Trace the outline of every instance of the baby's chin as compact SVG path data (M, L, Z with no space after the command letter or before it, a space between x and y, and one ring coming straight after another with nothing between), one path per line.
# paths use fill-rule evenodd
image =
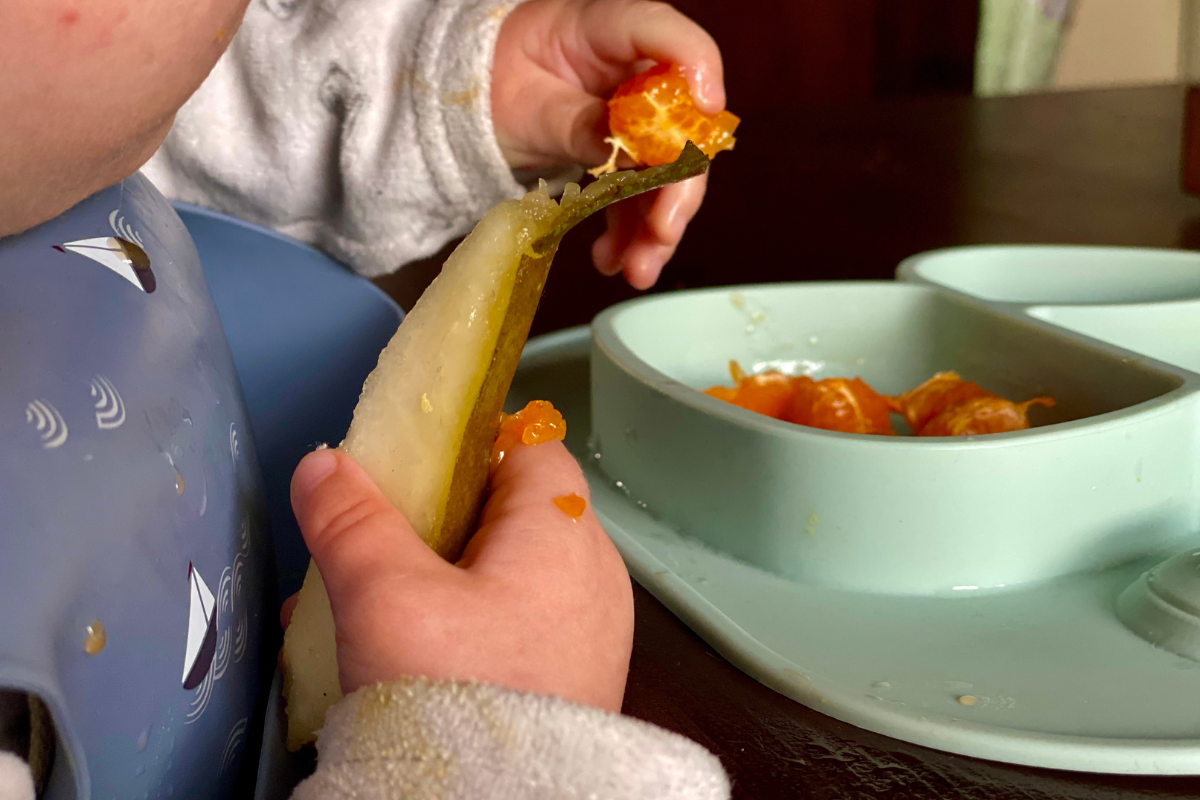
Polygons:
M93 194L134 174L149 161L165 139L175 118L173 114L163 120L155 122L128 138L80 143L69 140L31 142L20 140L10 143L0 136L0 152L14 154L0 169L0 236L16 234L53 219Z

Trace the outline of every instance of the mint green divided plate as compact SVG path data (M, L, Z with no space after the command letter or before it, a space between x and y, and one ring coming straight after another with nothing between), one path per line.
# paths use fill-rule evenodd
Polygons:
M510 408L538 398L554 401L569 421L568 446L586 467L595 510L636 578L730 661L764 684L812 708L873 731L954 753L1035 766L1110 773L1200 775L1200 376L1200 262L1200 255L1165 251L1055 247L993 247L950 250L912 257L899 268L900 282L760 286L663 294L622 304L601 314L592 326L530 341L510 396ZM749 367L777 367L820 376L861 376L881 392L898 393L947 368L1015 400L1050 393L1059 405L1034 416L1032 430L975 438L864 437L796 427L721 403L694 389L726 382L730 357Z

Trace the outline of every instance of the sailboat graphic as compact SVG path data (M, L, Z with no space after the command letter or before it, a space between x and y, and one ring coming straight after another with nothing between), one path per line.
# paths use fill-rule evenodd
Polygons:
M125 238L111 236L77 240L53 247L61 252L72 252L86 257L106 267L127 280L139 289L147 293L153 293L156 288L156 281L151 268L149 257L140 245Z
M216 607L214 595L193 565L189 562L189 606L188 631L183 672L183 689L188 690L196 688L203 681L211 666L216 648Z

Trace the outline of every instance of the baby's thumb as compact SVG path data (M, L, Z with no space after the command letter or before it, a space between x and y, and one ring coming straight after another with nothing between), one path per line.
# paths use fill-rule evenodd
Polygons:
M332 603L336 609L339 597L369 585L377 578L443 563L417 535L402 514L385 498L371 479L350 455L335 449L322 449L309 454L299 464L293 476L291 487L292 505L303 537L324 581Z

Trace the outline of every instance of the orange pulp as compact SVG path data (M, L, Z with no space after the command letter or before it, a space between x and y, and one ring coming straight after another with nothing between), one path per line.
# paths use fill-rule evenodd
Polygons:
M577 494L573 493L568 495L557 497L553 499L553 503L564 513L577 521L583 514L586 508L586 501Z
M895 435L890 419L892 408L890 403L859 378L832 378L815 381L805 375L793 380L794 396L782 419L810 427L858 434Z
M964 380L954 371L939 372L916 388L891 399L897 411L903 415L912 432L916 435L931 420L953 406L961 405L977 398L997 397L974 382Z
M729 361L734 387L715 386L704 391L710 396L767 416L805 426L843 432L879 435L894 435L889 414L898 412L904 416L914 434L920 436L969 436L1023 430L1029 427L1027 412L1032 405L1051 407L1056 403L1051 397L1039 397L1020 403L1009 401L952 372L941 372L914 389L895 397L880 395L859 378L829 378L817 381L807 376L789 377L774 370L748 376L735 361Z
M566 422L549 401L535 400L529 402L524 409L513 414L502 414L497 436L492 450L491 465L493 471L501 463L507 452L518 444L533 445L566 438Z
M1051 407L1056 403L1051 397L1040 397L1019 403L995 396L979 397L946 409L931 420L919 430L918 436L971 436L1029 429L1027 413L1029 406L1036 405Z
M608 102L610 137L605 141L614 147L608 163L590 172L597 175L615 171L617 154L623 149L638 165L653 166L671 162L679 157L687 141L691 141L710 158L722 151L733 149L735 141L733 134L741 119L726 110L711 115L701 111L692 98L686 78L678 65L658 64L624 82Z

